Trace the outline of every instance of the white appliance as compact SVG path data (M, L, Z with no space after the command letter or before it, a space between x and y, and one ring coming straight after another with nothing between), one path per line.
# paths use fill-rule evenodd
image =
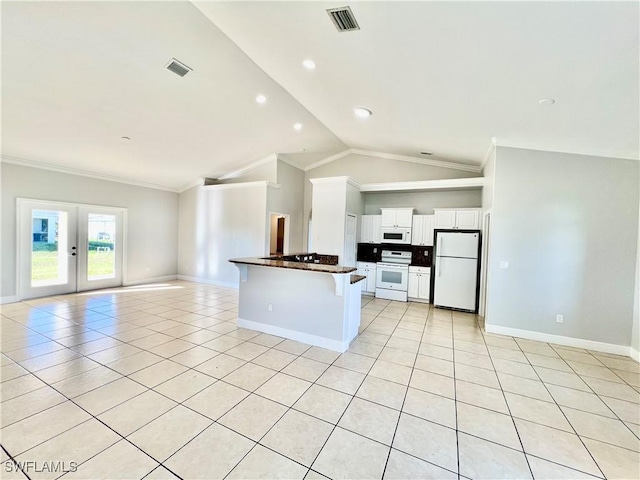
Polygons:
M381 243L400 244L411 244L411 228L407 227L381 227Z
M411 252L401 251L383 250L381 254L381 262L377 262L376 275L376 284L375 297L380 298L407 302L408 278L409 265L411 262Z
M480 236L480 232L465 233L461 232L436 232L435 272L431 272L434 276L434 305L438 307L445 307L473 312L477 312L478 259Z

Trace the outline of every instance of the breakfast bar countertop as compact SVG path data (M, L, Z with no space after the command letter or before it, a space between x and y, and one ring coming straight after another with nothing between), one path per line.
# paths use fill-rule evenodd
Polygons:
M318 263L312 263L296 261L289 261L280 259L276 259L255 257L248 257L246 258L230 259L229 261L233 263L250 265L271 267L289 269L303 270L315 272L337 274L345 274L353 272L358 269L355 267L347 267L343 266Z

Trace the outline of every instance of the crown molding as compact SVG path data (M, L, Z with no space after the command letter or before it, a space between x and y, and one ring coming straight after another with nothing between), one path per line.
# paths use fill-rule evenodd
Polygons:
M352 153L352 149L348 149L343 151L325 158L325 159L316 162L305 167L304 170L305 172L326 164L327 164L344 157Z
M307 166L303 170L308 171L323 165L327 164L351 154L361 155L390 160L400 161L425 165L471 172L476 173L481 173L481 166L470 165L447 161L432 159L427 159L402 155L358 149L348 149Z
M309 179L310 182L315 185L318 184L349 184L353 186L358 189L361 189L361 185L352 178L348 176L337 176L335 177L322 177Z
M492 137L490 143L490 144L483 158L480 168L482 172L495 150L497 145L497 139L496 137Z
M237 177L242 174L252 170L268 163L274 161L278 159L277 154L273 153L265 157L252 163L233 171L227 173L223 175L218 177L219 180L224 180Z
M234 189L247 188L266 187L278 189L281 188L281 185L272 182L266 181L255 181L251 182L245 182L233 183L210 185L204 185L201 187L205 190L219 190Z
M119 183L160 190L167 191L175 193L179 193L179 189L169 186L150 183L128 178L96 173L79 169L40 162L4 155L0 157L0 163L6 163L11 164L68 174Z
M484 186L484 177L473 177L467 178L444 179L419 181L400 182L378 183L363 184L359 187L361 192L388 192L411 191L440 190L458 190L480 188Z
M202 178L195 180L194 181L184 185L178 189L178 193L182 193L186 191L195 187L202 186L204 185L204 181Z
M590 153L573 150L568 150L560 148L555 149L551 147L545 148L525 144L516 142L512 142L502 139L496 139L495 147L501 147L518 149L542 152L577 155L589 157L595 157L613 160L636 161L640 161L640 156L614 156L607 154L603 154L588 152Z
M432 159L428 159L402 155L356 149L352 149L350 153L375 157L378 158L400 161L438 167L478 173L481 171L480 166L469 165L455 162Z

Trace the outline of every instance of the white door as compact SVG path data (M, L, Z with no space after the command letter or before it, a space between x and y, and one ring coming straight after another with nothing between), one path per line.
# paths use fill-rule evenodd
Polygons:
M478 254L479 238L479 234L475 233L450 233L446 232L438 234L436 256L443 257L477 258Z
M453 229L456 225L456 210L443 210L435 212L434 227L436 229Z
M382 242L381 237L381 229L382 215L372 215L372 242L378 244Z
M433 246L434 236L434 215L424 215L423 218L423 237L424 245L429 246Z
M419 274L410 272L408 275L408 289L407 293L408 297L415 298L419 298Z
M457 212L456 219L456 224L457 228L462 229L478 229L479 225L479 210L462 210Z
M123 210L104 207L83 207L78 207L78 249L77 272L77 290L81 291L118 286L122 285L123 243Z
M425 216L421 215L414 215L413 218L412 234L412 238L411 245L424 245L424 222Z
M349 213L346 216L345 234L344 259L342 263L343 266L356 266L356 249L357 251L356 235L357 227L356 229L357 216Z
M124 209L119 208L97 207L45 201L18 199L17 203L18 233L18 273L19 299L24 299L63 294L86 290L118 286L122 285L122 275L124 236Z
M412 209L398 209L396 215L396 225L399 227L404 227L411 228L412 225L413 213Z
M396 211L392 209L381 209L382 214L381 215L381 227L395 227L397 223L396 220Z
M372 216L368 215L364 215L360 218L362 219L361 224L361 243L373 243L373 231L372 226L373 220Z
M366 291L372 293L374 293L376 289L376 280L377 282L376 273L376 267L370 267L367 273L366 287Z
M18 199L17 206L19 254L18 265L18 282L20 299L56 295L75 292L77 285L76 269L77 259L77 207L73 206Z
M435 266L434 305L469 310L475 310L476 306L477 264L477 259L442 257L437 257Z
M417 298L427 300L429 300L430 294L430 274L419 274L418 281L418 294Z

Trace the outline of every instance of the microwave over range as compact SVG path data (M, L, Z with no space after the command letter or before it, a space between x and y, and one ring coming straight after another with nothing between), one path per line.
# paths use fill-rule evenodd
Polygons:
M411 228L407 227L381 227L381 243L398 244L411 244Z

